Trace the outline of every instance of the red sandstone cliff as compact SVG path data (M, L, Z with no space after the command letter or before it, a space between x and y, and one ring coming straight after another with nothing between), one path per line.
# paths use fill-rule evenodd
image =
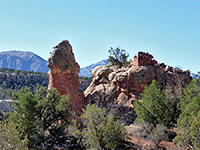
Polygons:
M49 83L48 87L49 89L52 87L56 88L61 95L68 94L69 94L70 98L70 100L72 103L72 110L77 113L75 115L80 116L82 112L82 110L86 102L83 92L79 91L79 78L78 74L80 71L80 66L76 63L72 49L72 47L69 42L70 41L65 40L60 43L56 46L54 48L53 52L51 52L50 56L48 59L48 63L47 65L50 69L49 74L48 72L49 78Z
M174 93L181 93L183 89L189 84L192 78L189 71L183 71L179 69L175 69L162 63L157 63L157 61L153 59L153 56L147 53L139 52L138 56L134 56L133 62L126 68L120 68L116 66L99 66L93 69L92 74L93 80L89 87L84 92L87 99L88 103L104 103L103 100L107 103L112 100L116 101L118 105L122 106L118 112L122 115L126 115L126 120L131 121L135 120L135 115L133 112L133 102L135 98L140 98L140 93L142 93L145 87L149 85L154 79L158 81L159 86L164 90L168 83L174 90ZM124 113L123 111L126 109Z

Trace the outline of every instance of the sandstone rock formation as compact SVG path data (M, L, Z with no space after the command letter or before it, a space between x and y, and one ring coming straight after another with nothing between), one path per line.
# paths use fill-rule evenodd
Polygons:
M56 88L61 95L68 94L69 94L70 98L70 100L72 103L72 110L77 113L75 115L80 116L82 112L83 107L86 102L84 94L79 89L79 78L78 73L80 72L80 68L78 64L75 60L71 45L70 45L69 41L65 40L60 43L56 46L54 48L53 52L51 52L50 56L48 59L48 63L47 65L50 69L49 74L48 72L49 78L49 83L48 87L49 89L52 87Z
M162 63L157 63L157 61L153 60L153 56L147 53L139 52L138 56L134 56L133 62L126 68L119 68L116 66L99 66L93 69L92 74L93 80L89 87L85 91L85 95L87 99L88 103L102 103L102 101L107 101L107 103L112 100L116 101L118 105L122 106L120 109L124 111L128 109L132 111L121 112L121 115L127 115L125 119L129 118L128 122L133 121L135 116L133 112L133 103L134 99L140 99L140 93L142 93L145 87L149 85L154 79L158 81L159 86L164 90L168 83L174 90L174 93L181 93L183 89L189 84L192 78L190 76L190 71L183 71L179 69L175 69Z
M151 54L142 52L138 52L138 56L135 55L134 58L133 63L132 61L131 66L144 66L149 65L153 66L157 64L157 61L152 59L154 58Z

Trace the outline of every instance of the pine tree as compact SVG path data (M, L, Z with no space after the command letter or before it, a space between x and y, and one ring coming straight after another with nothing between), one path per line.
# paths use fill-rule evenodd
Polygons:
M46 88L42 87L38 87L35 94L28 91L28 88L22 89L21 92L16 94L17 101L15 101L12 106L16 110L10 113L9 120L19 124L19 127L24 133L22 137L23 139L27 134L28 142L28 148L45 149L50 149L53 145L64 141L67 135L66 130L71 120L67 119L72 113L70 107L69 97L65 95L61 96L59 94L54 88L49 90L47 97L47 92ZM63 124L58 123L62 120Z
M198 119L197 121L198 115L198 114L200 111L200 78L196 77L198 78L194 78L190 84L185 90L184 88L184 93L181 97L180 99L181 105L181 114L179 117L177 124L179 130L181 131L173 141L176 144L182 146L192 146L196 145L199 138L200 137L195 137L193 133L197 133L196 132L196 128L199 124L200 122Z
M170 111L171 109L171 105L167 102L165 93L159 88L156 81L154 79L151 84L147 87L145 89L141 95L141 101L137 100L136 99L134 105L137 116L137 122L145 122L153 125L155 128L157 124L162 124L168 127L172 126L171 125L171 121L172 115Z

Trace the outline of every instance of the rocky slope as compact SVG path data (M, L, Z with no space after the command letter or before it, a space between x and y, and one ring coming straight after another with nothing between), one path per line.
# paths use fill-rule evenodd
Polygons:
M189 84L191 80L190 71L183 71L179 69L175 69L162 63L157 63L153 58L153 56L147 53L139 52L138 56L134 56L133 62L126 68L120 68L117 66L110 66L108 65L95 67L92 72L93 80L89 87L84 91L88 103L97 103L101 105L109 104L109 102L113 101L119 106L121 106L117 108L118 113L120 113L120 116L124 116L126 124L132 123L135 118L133 106L134 99L140 99L140 93L142 93L145 87L149 85L154 79L158 81L159 86L164 90L168 84L170 86L174 89L174 93L181 93L183 89Z
M49 69L48 69L47 65L47 61L42 58L39 56L31 52L17 51L9 51L5 52L0 52L0 68L8 68L22 70L28 71L41 72L47 73Z

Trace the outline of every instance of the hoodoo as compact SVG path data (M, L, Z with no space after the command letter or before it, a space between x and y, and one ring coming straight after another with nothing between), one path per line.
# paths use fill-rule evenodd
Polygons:
M56 46L54 48L53 52L50 53L50 57L48 59L48 63L47 65L50 69L48 73L49 77L49 82L48 89L52 88L52 87L56 88L58 92L62 95L67 94L70 96L70 100L72 104L72 111L74 111L75 112L77 116L81 116L82 110L86 101L85 97L82 91L79 90L79 77L78 73L80 72L80 68L79 64L75 61L74 53L73 52L72 47L69 42L70 41L64 40Z

